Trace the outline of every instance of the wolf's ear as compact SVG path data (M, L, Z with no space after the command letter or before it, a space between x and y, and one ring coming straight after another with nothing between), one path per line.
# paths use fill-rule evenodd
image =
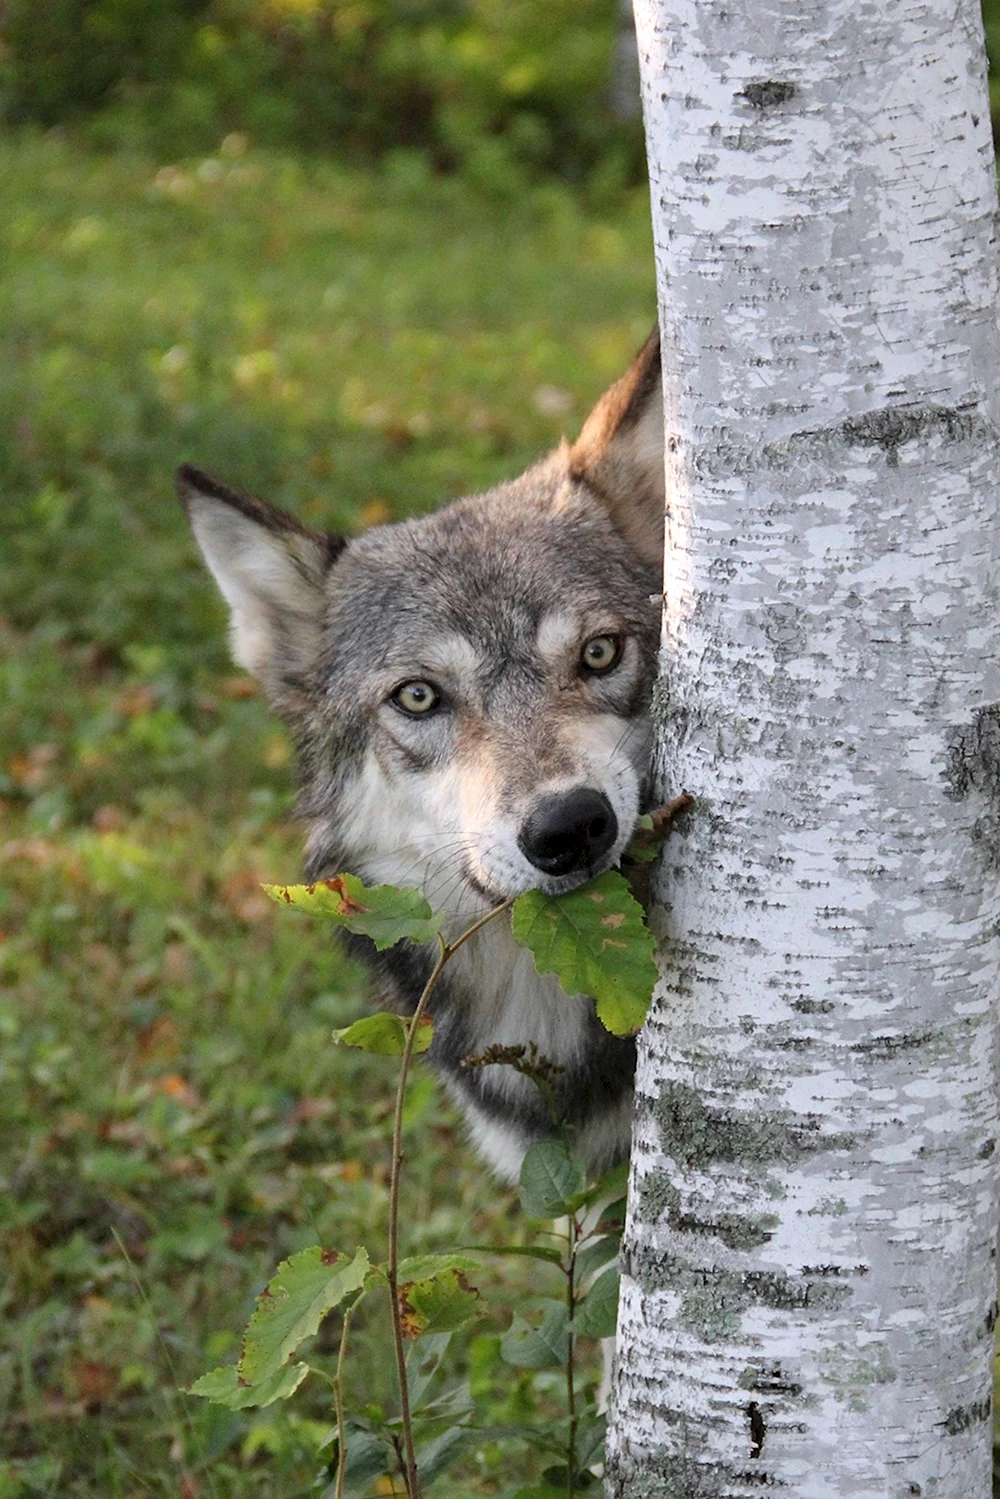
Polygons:
M193 466L185 465L176 472L177 489L204 557L231 611L231 648L235 661L259 680L270 698L280 707L293 708L300 693L299 679L315 660L319 650L326 575L346 544L344 539L309 530L284 511L223 484Z
M664 423L659 328L655 327L625 374L606 391L592 411L569 455L570 476L589 485L606 509L614 525L634 547L638 555L659 573L662 569L665 502L664 451Z

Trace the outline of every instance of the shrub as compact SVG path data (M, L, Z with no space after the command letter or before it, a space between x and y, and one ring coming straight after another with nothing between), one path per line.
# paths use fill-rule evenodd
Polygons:
M438 169L464 169L502 179L507 162L529 171L554 170L577 180L599 173L635 178L642 167L639 123L613 120L608 89L618 15L616 0L346 0L54 0L42 8L33 0L9 0L2 25L0 110L8 120L55 124L87 117L101 136L176 154L210 148L227 132L246 131L260 144L295 147L369 159L398 148L422 149Z

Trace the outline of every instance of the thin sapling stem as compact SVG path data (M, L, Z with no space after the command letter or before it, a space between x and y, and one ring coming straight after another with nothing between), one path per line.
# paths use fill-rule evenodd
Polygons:
M391 1312L400 1397L400 1410L405 1459L405 1480L409 1499L421 1499L410 1408L402 1318L398 1290L399 1234L399 1200L402 1160L402 1120L406 1086L417 1031L425 1013L432 992L446 963L470 937L513 904L512 897L486 913L449 944L439 935L440 951L408 1025L396 1090L392 1144L389 1214L387 1279L389 1284Z

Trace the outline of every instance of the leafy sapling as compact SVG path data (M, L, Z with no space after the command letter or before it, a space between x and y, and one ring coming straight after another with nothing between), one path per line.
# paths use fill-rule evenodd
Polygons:
M190 1391L235 1410L264 1406L292 1395L311 1374L331 1385L337 1422L335 1478L323 1499L362 1497L380 1474L399 1473L409 1499L418 1499L424 1484L485 1439L468 1398L455 1391L426 1400L452 1334L485 1313L483 1298L467 1278L484 1249L400 1258L399 1221L403 1110L411 1057L429 1047L434 1036L430 1002L442 972L458 950L490 922L509 918L515 939L531 951L538 972L554 973L566 994L590 994L603 1025L614 1034L633 1033L643 1022L655 979L654 940L624 876L612 870L564 895L554 898L533 890L498 905L449 941L443 934L446 916L433 912L421 891L366 885L349 873L309 885L264 887L276 902L331 920L348 931L365 935L381 950L401 941L437 944L437 956L412 1016L379 1011L333 1034L335 1042L400 1059L394 1111L387 1257L374 1264L363 1247L351 1256L315 1245L284 1260L261 1295L245 1332L238 1362L200 1377ZM515 1368L534 1371L565 1370L565 1414L525 1435L557 1459L543 1474L542 1486L519 1491L527 1499L567 1499L591 1484L590 1466L602 1456L603 1424L590 1392L582 1399L576 1376L576 1341L613 1335L617 1303L616 1258L624 1201L595 1216L595 1203L619 1194L606 1182L589 1185L555 1114L558 1071L535 1047L495 1046L464 1060L467 1067L510 1066L533 1081L554 1121L554 1136L529 1147L521 1171L521 1203L531 1219L563 1219L562 1245L509 1246L498 1253L531 1256L559 1269L565 1281L560 1297L533 1297L500 1342L501 1356ZM349 1442L342 1387L351 1319L365 1296L388 1292L399 1390L400 1418L353 1423ZM332 1371L297 1356L299 1348L338 1307L343 1316L336 1370ZM658 843L669 825L669 817L658 826L644 818L640 838Z

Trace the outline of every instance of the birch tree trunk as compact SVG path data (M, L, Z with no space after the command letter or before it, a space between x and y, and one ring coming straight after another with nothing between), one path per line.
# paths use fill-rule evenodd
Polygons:
M991 1365L996 1311L998 898L1000 852L1000 611L994 567L1000 465L994 216L997 198L977 0L637 0L664 352L669 486L663 678L656 706L664 793L688 789L698 800L661 873L662 985L641 1045L616 1382L607 1461L608 1495L639 1499L746 1499L773 1491L797 1499L985 1499L990 1492Z

